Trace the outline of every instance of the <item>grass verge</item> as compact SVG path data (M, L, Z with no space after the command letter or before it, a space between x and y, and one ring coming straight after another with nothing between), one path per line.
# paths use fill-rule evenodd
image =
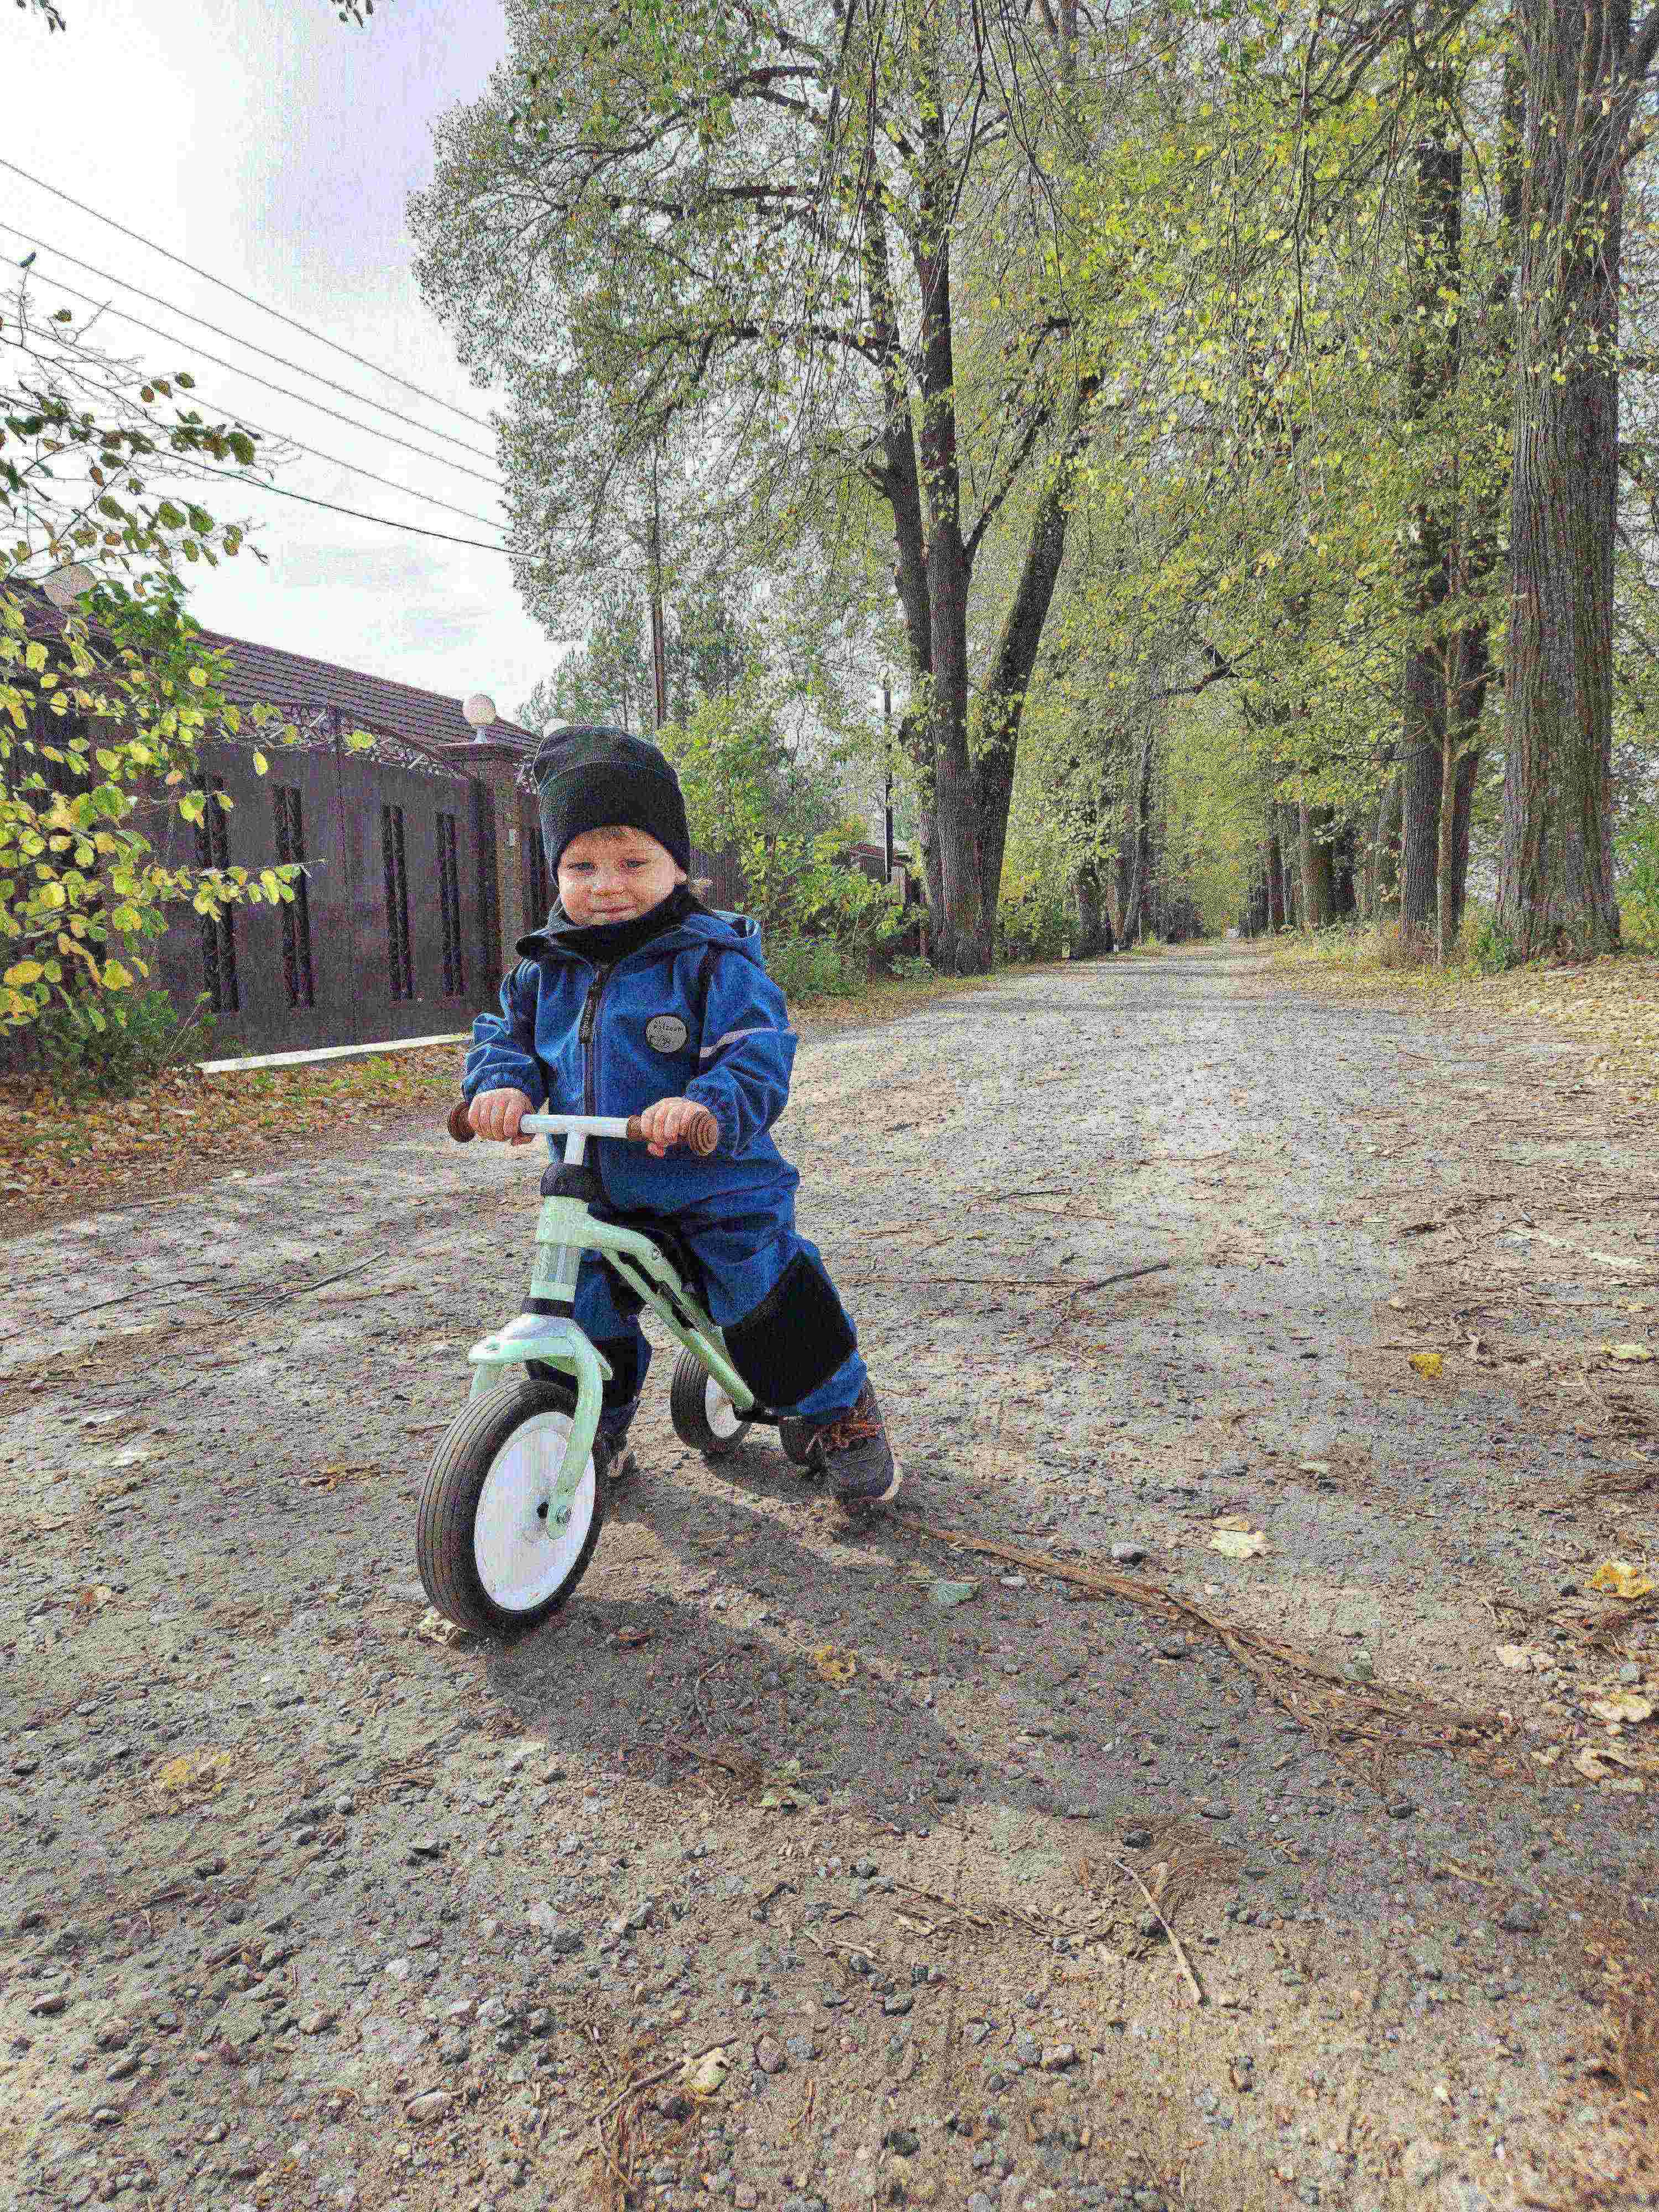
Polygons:
M1541 1021L1577 1045L1583 1054L1583 1077L1647 1103L1659 1102L1659 953L1630 951L1579 963L1538 962L1498 974L1482 974L1469 964L1414 968L1398 965L1392 932L1333 930L1310 936L1290 933L1256 944L1298 988L1451 1014L1481 1023Z

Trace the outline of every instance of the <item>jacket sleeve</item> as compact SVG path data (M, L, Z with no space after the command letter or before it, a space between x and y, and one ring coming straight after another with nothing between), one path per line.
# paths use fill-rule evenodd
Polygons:
M537 970L530 962L521 962L505 979L501 988L501 1014L481 1014L475 1021L462 1081L462 1093L468 1101L486 1091L514 1087L526 1094L538 1111L547 1103L546 1074L533 1049L537 1007Z
M686 1085L685 1096L709 1108L720 1123L720 1154L738 1156L779 1117L787 1105L796 1041L782 993L761 968L742 954L727 952L716 957L708 981L697 1075Z

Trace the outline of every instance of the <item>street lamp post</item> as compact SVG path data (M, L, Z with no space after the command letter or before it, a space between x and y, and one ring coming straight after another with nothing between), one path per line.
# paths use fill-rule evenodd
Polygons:
M890 681L884 676L883 688L884 787L884 883L890 887L894 866L894 848L892 792L892 770L890 744Z

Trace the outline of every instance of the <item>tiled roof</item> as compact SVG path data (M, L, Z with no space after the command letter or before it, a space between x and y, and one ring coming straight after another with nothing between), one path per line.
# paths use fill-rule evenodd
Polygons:
M225 654L230 665L223 687L227 696L239 704L268 703L276 707L317 706L338 709L347 724L428 744L467 746L475 735L463 716L459 699L212 631L204 631L205 641ZM539 743L535 734L499 717L483 733L488 742L529 752Z
M347 725L427 745L470 747L475 738L456 698L204 629L204 641L226 655L229 665L223 688L227 697L239 705L265 703L282 708L315 707L337 708ZM60 636L64 618L34 584L14 578L3 588L23 604L31 634ZM532 755L539 741L536 734L499 717L484 733L487 742Z

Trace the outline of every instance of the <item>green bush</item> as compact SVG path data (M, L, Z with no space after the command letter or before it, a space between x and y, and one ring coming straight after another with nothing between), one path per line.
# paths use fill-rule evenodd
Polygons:
M1630 945L1659 951L1659 806L1654 807L1646 817L1626 831L1619 841L1618 856L1620 864L1618 890L1623 933Z
M997 921L998 949L1002 960L1012 962L1044 961L1059 958L1068 938L1068 913L1064 892L1041 878L1025 881L1010 895L1006 890L1000 904Z
M909 982L922 982L932 980L936 972L930 960L915 954L896 954L890 957L887 965L891 974L899 981Z
M867 987L868 968L864 955L850 951L830 938L785 938L768 946L765 958L769 973L791 1002L822 997L848 998L860 996Z
M1498 928L1493 916L1489 913L1480 916L1469 938L1469 960L1478 973L1489 975L1503 973L1516 964L1516 949L1508 934Z
M34 1020L30 1036L33 1055L52 1091L60 1097L131 1097L143 1084L184 1058L205 1056L210 1048L214 1024L204 1017L208 1000L204 994L188 1016L181 1018L165 991L153 990L119 999L78 997L54 1003Z

